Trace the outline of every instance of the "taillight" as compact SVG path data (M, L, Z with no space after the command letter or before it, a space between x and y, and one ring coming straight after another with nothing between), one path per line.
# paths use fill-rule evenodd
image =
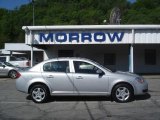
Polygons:
M16 78L19 78L21 75L18 71L16 74Z
M26 61L26 66L30 66L29 60L27 63Z

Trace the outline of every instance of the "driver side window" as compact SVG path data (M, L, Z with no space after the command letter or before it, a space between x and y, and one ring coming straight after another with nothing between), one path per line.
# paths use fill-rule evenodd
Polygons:
M75 73L79 73L92 74L98 74L98 72L96 72L100 69L95 66L89 63L80 61L74 61L74 63Z

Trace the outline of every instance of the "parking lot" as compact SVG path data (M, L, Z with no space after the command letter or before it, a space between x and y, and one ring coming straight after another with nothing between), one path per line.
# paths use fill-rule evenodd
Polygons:
M117 103L113 101L113 102L109 99L111 98L101 97L53 97L49 102L42 104L37 104L33 103L29 96L16 90L15 85L15 80L14 80L7 78L0 78L0 120L160 120L160 76L144 76L147 80L149 84L149 94L144 96L137 96L134 101L127 103Z

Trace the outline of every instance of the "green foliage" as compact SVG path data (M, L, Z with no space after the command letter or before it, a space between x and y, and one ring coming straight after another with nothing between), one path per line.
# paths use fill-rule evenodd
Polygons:
M159 24L160 22L160 0L136 0L138 1L132 4L128 2L127 1L127 0L95 0L37 0L34 2L35 8L35 25L83 25L87 24L89 25L94 24L98 25L103 24L104 19L108 21L105 24L108 24L109 22L110 13L113 8L116 7L120 8L121 12L121 24ZM33 8L32 7L33 3L29 3L31 4L21 6L20 8L15 8L15 10L11 11L10 10L0 9L0 47L3 47L4 42L24 42L24 31L22 30L22 26L28 26L33 24L32 13Z
M137 0L137 2L135 2L135 3L131 5L130 9L129 9L125 12L123 17L122 19L122 23L125 24L160 24L160 0Z

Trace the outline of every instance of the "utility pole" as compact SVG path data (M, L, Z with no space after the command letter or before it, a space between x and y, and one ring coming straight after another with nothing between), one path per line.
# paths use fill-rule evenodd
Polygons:
M34 16L35 10L35 6L34 2L36 1L32 0L32 4L33 12L32 10L33 14L32 12L33 16L32 15L33 19L33 27L35 24L35 14Z
M35 7L34 0L32 0L32 13L33 17L32 15L33 19L33 23L32 23L34 27L35 23L35 13L34 15L35 11ZM31 67L33 67L33 38L32 36L31 47ZM33 37L33 32L31 32L31 33Z

